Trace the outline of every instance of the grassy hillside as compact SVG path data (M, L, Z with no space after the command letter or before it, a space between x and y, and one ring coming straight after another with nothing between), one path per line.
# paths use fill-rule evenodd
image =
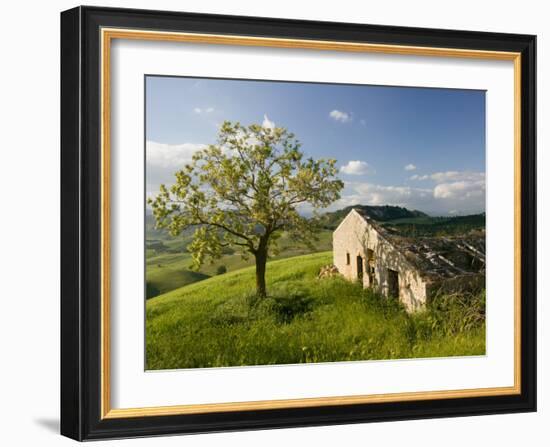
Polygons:
M203 265L197 272L191 269L192 259L186 248L192 238L192 232L187 232L176 238L172 238L167 232L153 229L152 215L147 224L146 257L146 269L147 299L189 284L217 275L220 267L229 272L253 265L254 259L243 260L240 253L235 253L232 249L227 249L221 259L217 260L213 263ZM283 234L279 241L280 253L272 259L281 259L312 252L309 248L302 245L297 245L287 234ZM324 251L332 249L332 232L324 230L318 233L319 240L315 245L315 251Z
M339 277L318 279L317 275L320 267L332 262L331 252L323 252L269 262L267 270L268 298L259 301L251 293L254 289L254 268L249 267L207 279L172 291L146 301L146 357L147 369L161 369L317 362L465 355L476 355L485 353L484 296L475 297L474 305L462 306L463 300L442 300L439 307L418 315L408 315L395 300L390 301Z

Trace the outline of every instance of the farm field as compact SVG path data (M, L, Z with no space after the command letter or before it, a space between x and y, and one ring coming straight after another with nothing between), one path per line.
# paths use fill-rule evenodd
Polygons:
M192 258L185 248L192 238L191 234L173 238L163 231L154 230L151 223L147 229L146 254L146 267L147 299L170 291L180 287L218 275L223 272L230 272L254 265L254 259L244 260L239 253L227 250L224 255L213 263L206 263L197 272L191 269ZM270 259L281 259L309 253L313 250L302 245L298 245L284 232L279 241L280 253ZM332 232L322 229L317 235L319 240L315 245L315 251L324 251L332 249Z
M478 355L485 354L484 293L469 299L468 304L462 299L441 297L440 304L418 314L407 314L396 300L389 300L361 286L338 277L318 279L319 268L332 262L331 252L321 252L267 262L267 297L259 300L253 293L255 277L254 267L236 268L232 271L181 287L148 300L146 304L146 369L164 369L298 363Z

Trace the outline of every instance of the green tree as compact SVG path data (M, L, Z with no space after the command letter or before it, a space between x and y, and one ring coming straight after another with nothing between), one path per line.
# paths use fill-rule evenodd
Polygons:
M213 260L220 258L225 247L233 247L240 250L243 257L254 256L256 264L256 291L258 296L266 297L265 273L268 256L278 253L277 241L284 230L296 241L311 245L316 239L316 227L311 219L306 219L298 213L297 207L308 203L314 210L327 206L339 198L343 182L337 178L336 160L305 158L294 135L283 128L262 126L255 124L247 126L225 121L220 128L217 143L195 153L191 162L175 173L175 183L169 187L161 185L159 194L148 202L152 205L157 227L167 228L174 237L190 227L194 228L193 240L187 248L192 255L194 267L198 268L208 258Z

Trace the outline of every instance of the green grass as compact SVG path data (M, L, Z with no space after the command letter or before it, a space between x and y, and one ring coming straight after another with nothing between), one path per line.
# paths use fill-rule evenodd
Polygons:
M472 312L465 300L441 299L434 308L420 314L408 315L396 301L386 299L338 277L317 280L319 268L332 262L331 252L323 252L269 262L267 270L268 298L259 300L252 294L254 287L254 267L245 268L201 281L148 300L146 304L146 355L147 369L164 369L364 360L470 355L485 354L485 326L482 312ZM480 309L485 310L482 297L475 301Z
M192 238L189 234L185 237L173 238L166 234L159 236L156 231L155 236L147 240L147 247L157 247L146 249L146 267L147 299L216 275L219 267L224 265L228 272L235 271L253 265L254 259L243 260L239 253L229 252L214 262L205 264L197 271L191 270L192 257L185 248ZM279 242L281 253L272 259L282 259L307 253L312 251L304 246L296 245L287 234L283 234ZM316 250L320 251L332 249L332 233L328 231L322 231L318 233L319 241L315 243Z

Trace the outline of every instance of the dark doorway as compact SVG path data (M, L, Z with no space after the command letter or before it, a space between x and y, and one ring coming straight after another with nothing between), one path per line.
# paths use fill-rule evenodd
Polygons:
M357 256L356 263L357 261L357 277L358 281L362 283L363 281L363 259L361 256Z
M367 249L367 263L366 268L368 276L369 282L369 287L373 287L374 285L374 254L373 250L369 249Z
M397 298L399 297L399 277L398 272L390 269L388 269L388 297Z

